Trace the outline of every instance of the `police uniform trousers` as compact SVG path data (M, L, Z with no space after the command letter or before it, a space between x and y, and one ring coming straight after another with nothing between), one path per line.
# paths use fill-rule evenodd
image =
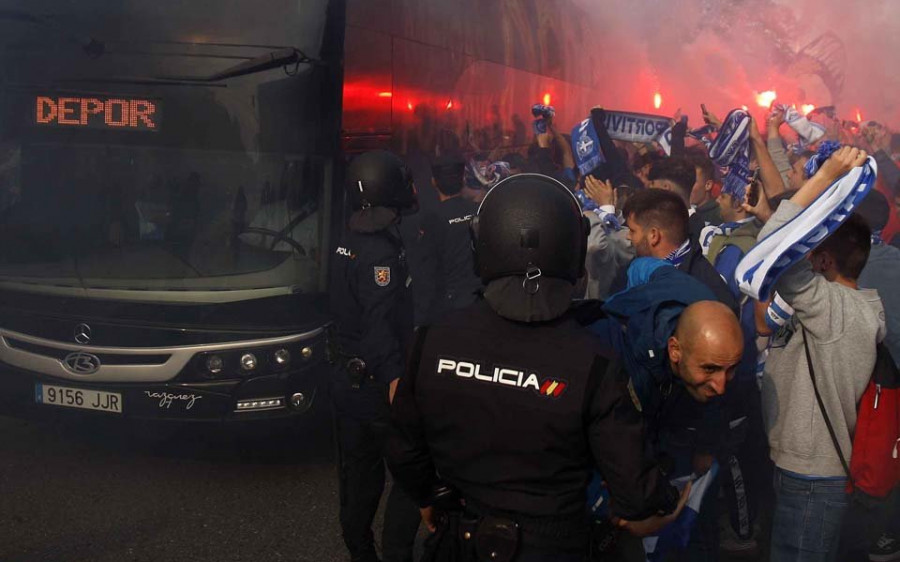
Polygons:
M340 520L343 538L354 562L370 562L379 560L376 553L372 526L385 485L384 445L390 425L390 414L387 385L366 380L356 389L351 386L347 373L341 369L336 375L332 391L335 419L335 433L338 456L340 507ZM385 507L382 541L382 555L385 562L410 562L413 558L413 547L420 521L418 506L397 486L393 486Z

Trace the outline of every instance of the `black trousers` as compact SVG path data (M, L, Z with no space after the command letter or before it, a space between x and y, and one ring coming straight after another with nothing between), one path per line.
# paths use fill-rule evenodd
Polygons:
M343 538L353 562L373 562L378 560L372 526L384 489L386 471L383 452L389 426L388 386L369 382L358 389L351 388L345 374L338 372L332 392L335 420L335 434L337 443L340 504L340 520ZM411 562L413 558L413 547L420 520L419 508L395 485L388 498L385 510L382 540L382 554L385 562Z
M763 505L774 505L771 483L774 477L774 467L769 458L768 442L762 418L761 397L755 380L736 380L730 382L726 398L728 418L730 425L722 453L719 457L721 479L727 502L730 522L734 531L740 538L748 539L753 536L754 526Z

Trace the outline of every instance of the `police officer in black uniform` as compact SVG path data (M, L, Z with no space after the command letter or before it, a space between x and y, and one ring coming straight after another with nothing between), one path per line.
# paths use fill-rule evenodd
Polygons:
M420 230L419 249L422 264L421 273L416 277L417 297L422 296L422 304L417 303L417 325L430 323L452 310L468 306L474 302L481 287L481 282L474 269L469 223L477 209L476 204L460 195L464 184L465 160L461 155L447 154L436 159L432 165L433 184L441 201L435 210L423 213Z
M392 406L394 425L388 447L388 463L396 479L420 506L424 522L434 531L428 542L428 555L434 560L546 561L563 562L582 560L589 545L589 528L586 515L586 489L593 467L598 467L610 487L612 513L631 521L675 510L679 496L653 464L645 459L642 417L629 397L624 377L595 352L596 343L581 325L586 309L572 306L573 287L583 272L588 229L577 200L560 182L538 174L521 174L502 181L488 193L473 221L476 262L486 287L483 300L417 332L406 376L401 380ZM451 499L455 491L463 502Z
M416 192L410 174L401 160L389 152L377 151L357 156L348 168L347 185L352 212L347 229L334 254L331 293L331 309L336 321L333 355L338 371L333 386L340 482L340 518L344 540L353 561L370 562L377 561L372 525L385 484L384 445L389 425L389 395L403 372L407 350L413 334L412 302L404 246L398 226L402 216L416 212L418 205ZM385 513L382 553L385 561L410 561L420 515L411 500L395 487L389 496Z

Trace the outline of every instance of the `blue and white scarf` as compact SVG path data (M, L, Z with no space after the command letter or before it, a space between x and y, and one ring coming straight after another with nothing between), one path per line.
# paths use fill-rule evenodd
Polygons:
M712 125L706 125L697 129L689 130L685 135L702 143L708 148L712 143L711 133L715 132L716 128ZM667 156L671 156L671 146L674 126L664 131L657 141L660 146Z
M774 285L783 272L803 259L843 223L874 186L877 176L877 163L870 156L864 165L855 168L837 180L810 205L790 221L770 234L747 253L736 268L735 277L743 293L756 300L768 300ZM814 173L834 150L834 143L826 142L809 162L816 162L810 166Z
M710 157L716 165L723 169L724 176L722 192L730 194L734 199L742 202L745 198L747 186L750 182L752 177L750 170L750 128L752 124L749 113L739 108L730 112L723 123L716 138L709 147L709 153Z
M605 157L600 147L599 137L595 126L590 116L572 129L571 140L573 153L578 169L582 175L587 175L606 161ZM586 207L585 210L591 210Z
M702 251L704 256L708 256L710 246L713 239L717 236L728 236L744 225L755 220L751 217L739 221L724 223L720 225L708 225L701 230L700 239L699 239Z
M611 139L629 142L645 143L658 142L669 127L671 119L666 117L638 113L606 110L603 124ZM601 126L589 117L573 127L571 136L572 147L577 166L583 176L589 173L607 160L600 149L599 138L596 127Z
M607 233L614 232L621 230L623 221L616 211L614 207L610 210L601 206L594 210L594 213L599 217L604 229Z
M690 252L690 239L688 239L679 247L666 256L665 260L677 268L683 263L686 257Z
M596 212L597 209L599 209L599 205L585 193L583 189L579 189L574 192L575 197L581 205L582 211L592 211Z
M797 134L799 138L801 147L805 148L815 143L824 137L827 131L824 126L808 119L799 112L796 108L782 104L776 104L776 107L783 112L785 121Z
M592 199L581 189L574 192L576 198L581 205L583 211L595 213L599 218L603 227L607 233L622 230L624 220L618 215L614 206L609 206L611 209L599 205Z
M794 315L795 311L776 291L772 300L767 307L765 321L768 328L774 333L778 332Z
M723 168L730 167L734 161L749 163L749 129L751 122L749 114L741 109L737 109L730 112L723 123L716 138L709 147L709 155L716 165Z
M883 245L884 241L882 235L882 231L873 231L871 235L871 245L874 247Z
M796 311L781 297L781 295L776 291L773 296L772 302L768 305L765 316L765 322L767 326L771 331L773 335L769 337L766 346L758 353L756 368L757 385L762 389L762 381L765 371L765 367L772 345L773 338L791 319Z
M691 532L697 520L704 498L708 492L713 492L717 489L714 485L719 468L718 462L714 461L709 471L698 478L692 475L672 480L671 484L681 490L693 479L693 484L685 507L676 519L661 530L657 535L646 537L642 540L647 562L655 562L665 560L669 552L675 549L684 549L690 540Z

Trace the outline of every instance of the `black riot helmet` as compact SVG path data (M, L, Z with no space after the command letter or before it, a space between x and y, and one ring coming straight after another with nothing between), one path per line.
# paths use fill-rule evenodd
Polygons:
M590 227L575 196L560 182L544 175L528 173L512 176L496 184L484 198L472 223L477 270L484 283L507 276L546 277L564 280L573 284L583 275L587 244L587 237Z
M354 210L376 207L394 208L403 214L411 214L418 210L417 193L410 172L402 160L391 152L380 150L361 154L352 161L347 172L347 189L351 204Z

